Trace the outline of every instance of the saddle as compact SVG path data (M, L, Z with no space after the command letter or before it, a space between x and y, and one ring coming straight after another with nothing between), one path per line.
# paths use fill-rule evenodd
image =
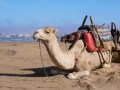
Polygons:
M93 22L91 15L90 17L91 25L85 25L86 19L87 19L87 15L86 15L81 26L79 27L77 32L74 33L74 39L71 41L72 45L73 46L76 41L80 39L82 39L84 41L85 45L86 46L88 51L93 51L91 52L98 51L106 51L110 50L110 52L113 46L114 48L113 38L111 33L111 29L104 27L104 25L100 26L99 27L94 25Z

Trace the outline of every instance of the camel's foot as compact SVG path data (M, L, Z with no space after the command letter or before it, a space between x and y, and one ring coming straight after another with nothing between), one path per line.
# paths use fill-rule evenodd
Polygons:
M103 68L110 68L110 62L109 64L105 63L103 66Z
M72 79L76 79L75 75L73 74L75 73L69 73L67 77L67 78Z
M72 79L77 79L85 75L90 75L90 71L80 71L78 72L69 73L67 77L67 78Z

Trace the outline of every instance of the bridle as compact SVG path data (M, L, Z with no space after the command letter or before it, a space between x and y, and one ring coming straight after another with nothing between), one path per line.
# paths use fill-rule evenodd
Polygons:
M43 62L42 57L41 49L40 40L36 40L39 42L39 50L41 59L42 67L43 65L44 72L47 78L48 77L49 77L46 71L46 69Z

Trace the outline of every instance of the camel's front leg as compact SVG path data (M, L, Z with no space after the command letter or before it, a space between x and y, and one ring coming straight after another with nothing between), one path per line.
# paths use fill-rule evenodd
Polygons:
M103 69L104 68L109 67L110 69L111 59L112 61L112 56L111 51L107 51L105 52L107 55L107 59L104 59Z
M83 71L73 72L74 73L69 73L67 77L70 79L76 79L81 77L85 75L90 75L90 71L84 70Z

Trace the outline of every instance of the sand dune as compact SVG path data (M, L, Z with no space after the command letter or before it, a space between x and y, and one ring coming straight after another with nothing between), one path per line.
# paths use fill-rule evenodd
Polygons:
M41 44L42 54L42 58L49 77L46 77L43 68L40 58L38 43L30 43L10 42L0 42L0 90L120 90L120 64L118 63L112 63L112 68L101 69L93 70L90 76L85 76L77 80L70 80L66 78L66 76L60 74L56 75L51 75L50 73L50 69L56 68L49 57L49 56L43 44ZM60 45L62 48L62 49L66 50L65 45L62 43L60 43Z

